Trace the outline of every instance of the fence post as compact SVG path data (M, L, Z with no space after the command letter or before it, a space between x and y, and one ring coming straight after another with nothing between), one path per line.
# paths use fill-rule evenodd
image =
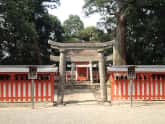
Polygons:
M128 66L128 79L130 79L130 95L131 99L130 97L131 101L131 108L133 105L133 96L132 98L133 90L133 79L135 79L136 75L135 70L135 66Z
M32 109L34 109L35 108L34 103L34 84L35 82L33 78L32 80Z

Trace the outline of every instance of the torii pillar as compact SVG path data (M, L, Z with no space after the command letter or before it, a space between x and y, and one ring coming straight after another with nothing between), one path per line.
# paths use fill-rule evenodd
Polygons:
M100 83L101 97L102 102L106 102L107 100L107 87L105 79L106 74L105 73L105 65L104 54L104 50L102 49L100 50L98 50L99 62L99 71Z
M58 84L57 99L57 104L63 104L64 94L64 87L66 80L66 74L65 76L66 67L65 52L65 50L64 49L60 49L60 55L59 70L59 75L60 79Z

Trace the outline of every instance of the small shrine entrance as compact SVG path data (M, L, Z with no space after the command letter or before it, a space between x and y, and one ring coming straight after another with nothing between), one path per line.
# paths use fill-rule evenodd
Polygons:
M99 83L99 79L98 66L98 62L89 62L85 61L87 62L83 61L85 62L70 62L65 65L67 65L66 72L66 85L68 85L70 81L71 82L72 82L73 85L73 82L78 84L82 83L86 84L84 83L91 85L94 83Z
M88 79L88 68L84 67L78 67L77 70L77 80L80 81L87 81Z
M86 80L90 80L91 84L93 84L94 80L93 66L93 62L97 62L99 79L100 83L101 98L103 102L106 101L107 101L107 88L105 78L106 80L106 71L105 62L109 60L110 58L112 61L112 55L106 56L104 54L105 49L113 48L112 47L113 42L111 41L102 43L100 42L84 42L70 43L66 42L64 43L60 43L52 41L47 42L50 44L51 48L59 50L60 54L60 56L56 56L52 55L49 57L55 62L59 62L59 77L58 90L59 92L57 93L58 95L57 99L58 103L63 103L64 91L64 87L66 83L66 82L69 78L67 77L70 77L72 81L75 77L75 80L85 81ZM72 64L70 64L71 68L71 71L66 73L67 63L68 62ZM75 76L73 76L73 73L75 73ZM69 75L71 76L67 76L67 74Z

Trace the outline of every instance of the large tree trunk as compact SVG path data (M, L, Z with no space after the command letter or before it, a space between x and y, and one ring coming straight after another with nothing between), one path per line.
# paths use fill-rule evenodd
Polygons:
M118 21L116 33L116 38L115 42L113 46L113 65L125 65L126 63L126 18L124 14L123 14L121 10L122 10L124 6L124 2L126 1L120 0L116 0L117 3L120 11L117 15L116 13L117 22ZM137 6L140 7L144 7L148 6L147 3L147 1L141 0L137 0L136 3Z
M125 65L126 63L126 43L125 45L126 39L126 20L125 16L120 13L120 14L117 15L117 21L118 21L116 33L116 38L115 42L113 46L113 65Z

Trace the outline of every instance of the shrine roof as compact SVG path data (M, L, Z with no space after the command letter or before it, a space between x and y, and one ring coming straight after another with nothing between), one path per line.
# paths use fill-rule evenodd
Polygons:
M29 72L29 67L37 67L37 72L56 72L57 71L57 67L56 67L53 65L0 65L0 73L5 72Z

